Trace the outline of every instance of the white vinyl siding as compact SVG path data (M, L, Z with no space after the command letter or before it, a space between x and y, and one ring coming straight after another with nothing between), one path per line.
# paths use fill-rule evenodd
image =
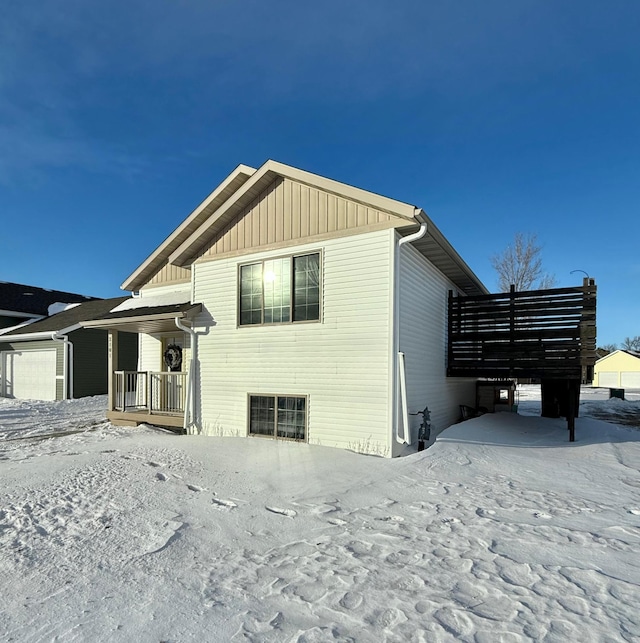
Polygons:
M389 352L389 316L392 231L384 230L324 241L322 245L308 244L294 247L294 254L322 251L322 321L297 324L237 327L238 265L280 256L282 252L272 251L194 264L195 286L194 300L203 304L203 312L195 321L199 336L198 356L201 383L196 401L196 415L204 435L247 435L248 395L276 395L307 398L308 443L342 447L389 456L390 428L388 424Z
M138 359L138 370L143 371L167 371L162 361L162 342L161 335L153 335L139 334ZM185 301L190 301L191 293L191 283L186 284L182 284L178 287L175 285L159 286L142 290L140 296L144 299L145 295L151 297L176 292L180 292L185 294ZM190 356L188 336L185 336L183 347L183 370L187 370L187 365L189 362ZM182 332L176 326L175 335L182 335Z
M141 334L139 337L139 349L138 370L155 372L162 371L168 371L163 359L163 335L153 335ZM187 371L190 358L190 336L177 329L173 335L181 338L182 346L182 371Z
M405 353L408 411L414 413L428 407L431 413L432 435L438 433L460 419L460 404L475 406L475 379L446 378L448 291L456 288L435 266L409 244L400 247L399 307L400 351ZM411 433L414 443L417 438L417 431L421 420L421 416L410 416Z
M141 334L139 338L139 353L138 370L143 371L161 371L161 363L162 343L160 337L145 334Z
M140 292L140 297L162 295L176 292L185 293L189 297L191 293L191 282L186 283L165 285L151 286L147 285Z

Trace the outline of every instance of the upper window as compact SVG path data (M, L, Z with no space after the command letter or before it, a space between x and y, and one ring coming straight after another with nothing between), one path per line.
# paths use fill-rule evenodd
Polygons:
M239 325L267 324L320 320L320 253L273 259L240 266L240 282Z

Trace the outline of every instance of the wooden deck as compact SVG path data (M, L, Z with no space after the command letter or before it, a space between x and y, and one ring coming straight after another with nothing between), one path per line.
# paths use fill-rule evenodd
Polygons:
M107 411L107 419L113 424L120 426L137 426L141 424L149 424L158 426L182 429L184 424L184 418L182 414L178 415L162 414L153 414L143 411L128 411L124 412L118 411Z
M493 379L540 378L542 387L542 415L546 417L566 416L571 440L575 441L575 418L578 413L581 382L591 381L596 357L596 288L594 279L586 278L581 287L516 292L512 286L510 293L461 297L455 297L449 291L448 324L448 354L447 377L471 377Z
M590 379L596 358L596 287L593 279L585 279L582 287L515 292L455 298L450 291L448 328L449 334L447 375L451 377L526 378L581 380Z

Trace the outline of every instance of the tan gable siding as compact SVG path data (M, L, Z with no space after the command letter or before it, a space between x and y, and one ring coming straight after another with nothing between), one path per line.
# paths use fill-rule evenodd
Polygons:
M186 282L190 281L190 271L189 269L166 263L144 286L140 287L143 288L176 282Z
M311 240L317 236L326 235L345 236L372 226L381 228L407 224L407 222L389 214L288 179L278 178L267 188L246 208L237 215L218 233L214 239L198 252L198 258L204 258L256 249L297 243L302 240Z

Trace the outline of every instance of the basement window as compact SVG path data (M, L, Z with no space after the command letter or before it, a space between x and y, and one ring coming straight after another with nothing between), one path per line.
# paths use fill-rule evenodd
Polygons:
M307 402L307 397L281 396L249 395L249 435L263 436L302 441L306 440L306 432L307 416L306 412Z

